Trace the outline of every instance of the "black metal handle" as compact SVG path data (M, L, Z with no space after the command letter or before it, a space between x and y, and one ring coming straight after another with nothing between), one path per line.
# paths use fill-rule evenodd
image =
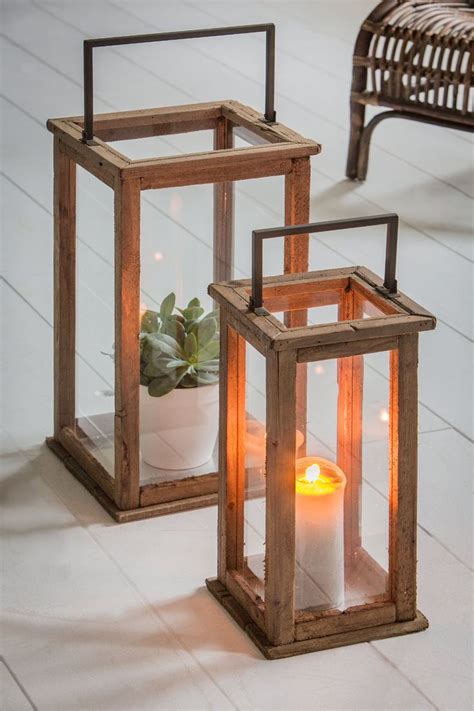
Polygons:
M276 121L276 114L274 106L275 84L275 25L270 23L191 30L127 36L101 38L85 40L83 45L84 59L84 120L83 141L90 144L93 140L93 48L101 47L175 40L264 32L266 33L266 72L265 95L265 121L271 123Z
M398 215L394 213L380 215L352 218L293 226L288 226L256 230L252 232L252 289L249 307L254 312L267 313L262 309L263 267L263 240L271 238L286 236L302 236L308 234L384 224L387 224L387 233L385 267L385 272L383 292L387 294L393 294L397 292L396 268L396 258L398 235Z

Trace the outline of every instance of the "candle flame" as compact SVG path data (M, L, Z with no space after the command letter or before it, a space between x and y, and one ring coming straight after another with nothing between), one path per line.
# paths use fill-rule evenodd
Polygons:
M380 420L385 423L389 422L389 414L387 409L383 408L380 411Z
M310 483L317 481L320 476L321 472L320 468L318 464L314 463L308 467L305 472L304 480Z

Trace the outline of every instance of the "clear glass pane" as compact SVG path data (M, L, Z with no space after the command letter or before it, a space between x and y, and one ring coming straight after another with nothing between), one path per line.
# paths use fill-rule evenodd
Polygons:
M135 160L143 160L160 157L168 157L188 153L206 152L212 150L214 140L213 131L205 130L201 131L195 131L179 134L171 134L160 137L156 136L110 142L110 145L130 159Z
M105 468L110 474L114 475L114 412L115 408L114 387L114 213L113 192L90 175L78 167L77 186L77 259L76 280L77 284L76 307L76 435L82 443Z
M336 359L329 359L298 365L297 410L297 451L295 496L296 518L296 609L318 611L347 608L388 597L388 543L389 521L388 497L389 445L389 352ZM373 318L383 315L383 311L363 296L347 290L347 277L326 286L305 284L301 287L267 288L264 301L271 312L290 327L296 318L301 326L305 317L308 324L336 323L343 318Z
M365 294L365 290L357 283L357 291L349 277L340 276L327 279L323 277L314 280L299 278L279 282L277 276L274 283L263 285L263 306L271 315L288 328L296 328L307 325L314 326L338 322L345 319L357 320L378 318L400 312L394 304L386 301L381 305L380 297L371 294L369 299ZM347 315L340 305L345 294L348 298L353 296L352 316ZM268 240L269 244L274 241Z
M284 178L280 176L238 181L235 185L235 278L249 278L251 274L251 236L252 230L279 225L284 222ZM265 247L264 267L266 274L281 274L283 270L283 240L267 240Z
M305 388L300 390L298 411L300 419L298 427L299 448L296 469L296 607L300 610L315 610L342 609L386 598L388 586L388 543L389 521L388 493L389 449L388 415L389 411L389 352L377 354L331 359L299 366L298 377Z
M141 483L160 483L216 471L217 467L219 337L217 314L207 293L207 286L212 281L213 265L212 241L213 185L149 191L142 197L141 255L141 362L140 413Z
M246 343L246 364L245 415L246 419L244 464L245 468L243 552L242 568L241 572L255 593L264 600L265 561L265 466L266 434L266 410L265 359L250 345Z
M214 185L197 185L179 188L146 191L142 194L141 257L142 347L140 401L140 441L141 453L140 484L162 483L217 471L218 379L218 332L213 333L210 344L201 342L210 329L200 329L196 322L205 319L212 320L213 304L207 293L208 284L214 281ZM235 184L235 248L234 267L229 269L233 277L248 277L250 273L250 231L257 226L266 226L271 218L259 199L272 194L276 186L274 178L255 181L240 181ZM164 323L161 313L164 300L171 294L175 294L175 307ZM199 337L194 345L191 338L185 347L181 325L175 322L180 320L186 331L199 329ZM170 376L179 376L184 373L183 379L168 391L164 381L172 385ZM281 177L276 179L282 194L283 181ZM165 328L166 344L160 343ZM166 351L161 358L158 350L164 347ZM170 342L175 336L179 333L178 343ZM276 214L272 219L276 223L280 220ZM277 272L281 269L281 252ZM183 315L178 309L190 311ZM157 380L150 390L152 379Z

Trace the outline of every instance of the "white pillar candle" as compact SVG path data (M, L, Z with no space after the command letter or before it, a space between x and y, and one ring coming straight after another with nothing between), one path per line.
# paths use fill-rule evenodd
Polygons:
M306 457L296 461L296 608L301 610L309 608L328 609L342 607L344 600L344 554L343 515L344 491L346 480L344 473L336 464L319 457Z

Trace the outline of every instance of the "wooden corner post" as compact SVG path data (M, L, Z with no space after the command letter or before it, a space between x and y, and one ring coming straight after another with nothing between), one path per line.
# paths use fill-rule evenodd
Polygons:
M54 141L54 437L58 440L63 427L75 428L75 332L76 310L76 165L66 153L61 140L55 136Z
M266 531L265 554L265 612L266 634L272 644L285 644L293 641L295 632L295 474L296 452L296 350L278 352L270 350L267 356L266 393L267 438L266 453Z
M346 476L346 485L344 493L344 547L346 571L349 571L354 562L353 558L361 543L362 432L364 359L363 354L338 358L337 367L338 376L337 461ZM363 315L361 302L352 289L343 292L339 306L339 321L361 319Z
M308 157L292 160L292 169L285 177L285 225L301 225L309 222L310 216L310 195L311 165ZM307 272L309 267L309 235L294 237L285 237L284 260L284 273L290 273ZM296 428L303 434L306 443L307 399L307 368L302 366L297 369L297 411ZM285 313L284 323L289 328L307 325L307 310L300 310ZM305 445L301 445L298 455L305 456Z
M416 606L416 573L417 551L416 541L417 499L417 409L418 386L417 379L418 352L418 333L400 336L398 351L391 351L390 436L390 536L389 547L391 586L391 598L396 606L396 620L407 621L415 619L417 613Z
M230 326L221 311L221 334L220 367L221 376L220 385L219 450L218 522L218 577L225 585L227 572L231 570L241 570L243 559L243 518L245 475L245 411L246 349L245 340Z
M301 225L309 222L310 208L310 191L311 169L310 161L308 157L293 159L291 171L285 177L285 225ZM284 273L292 273L307 272L309 264L309 235L300 235L296 237L292 236L285 237L284 268ZM306 326L306 310L287 314L287 320L290 319L290 323L284 323L291 326Z
M114 185L115 197L115 502L120 509L138 508L140 495L139 418L140 355L139 346L140 318L140 180L136 178L122 179L118 178Z
M214 263L213 278L214 282L227 281L233 278L234 240L234 182L230 181L214 183ZM214 130L214 150L221 150L233 147L233 132L231 122L223 116L217 119L217 124Z

